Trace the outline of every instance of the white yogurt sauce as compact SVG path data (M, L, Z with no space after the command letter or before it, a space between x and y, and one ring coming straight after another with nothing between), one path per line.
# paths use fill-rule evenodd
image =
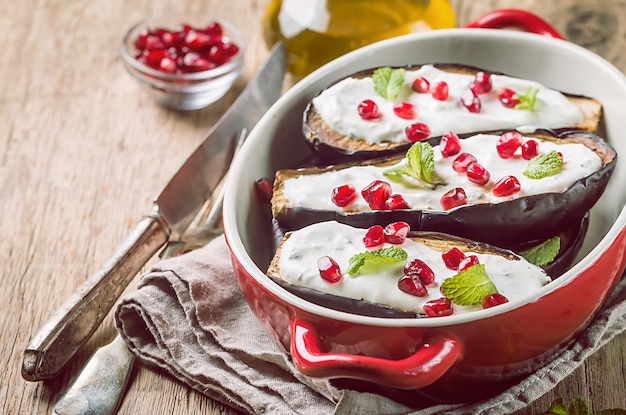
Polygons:
M535 194L562 192L569 188L576 180L587 176L600 169L602 165L600 157L583 144L575 143L558 144L533 138L538 142L538 154L545 154L553 150L561 152L564 160L563 169L555 175L539 179L530 179L523 175L529 162L519 155L520 148L513 158L503 159L498 155L496 149L497 135L480 134L461 140L461 153L467 152L475 156L480 164L487 169L491 177L490 182L483 186L475 184L467 179L466 174L460 174L453 170L452 163L457 156L443 157L438 146L434 147L435 163L435 173L445 184L433 190L419 186L410 178L400 181L392 181L382 173L391 167L363 166L354 166L343 169L290 177L284 181L283 195L290 205L326 210L369 211L369 206L360 194L361 190L375 180L383 180L390 183L393 193L402 195L412 209L419 210L442 210L440 203L441 196L452 188L462 187L467 194L468 204L497 203ZM508 197L495 197L490 190L496 182L506 175L514 175L521 183L521 191ZM351 184L357 189L357 199L345 208L338 208L331 200L331 193L334 188L345 184ZM407 163L405 158L400 163ZM530 138L524 136L524 141Z
M419 69L406 71L405 83L408 89L416 78L424 76L432 85L443 80L449 85L449 99L444 102L434 99L430 93L411 93L406 100L418 106L419 116L413 120L404 120L393 113L393 103L379 95L374 90L372 78L347 78L330 87L313 99L313 104L326 124L334 130L345 136L363 140L369 143L392 142L406 142L405 128L412 123L419 122L426 123L430 128L432 136L440 136L452 130L458 134L528 126L538 126L546 128L558 128L579 125L583 120L583 113L561 93L533 81L498 75L491 75L493 88L491 92L480 95L482 110L478 113L471 113L458 102L462 92L470 87L474 79L474 75L452 74L438 69L431 65L424 65ZM523 110L507 108L500 103L497 94L505 86L523 95L529 87L538 89L536 106L534 110ZM378 106L383 117L375 120L362 120L358 114L358 103L371 98Z
M355 228L335 222L329 221L314 224L293 232L282 246L279 268L282 277L293 284L344 297L355 299L362 299L402 310L424 314L423 307L425 302L442 297L440 286L445 279L452 277L457 273L445 267L440 252L420 243L408 239L401 245L396 245L408 252L408 260L420 259L428 264L435 274L435 282L427 286L428 296L418 297L405 293L396 287L403 273L404 262L374 274L361 273L356 276L350 276L346 273L350 257L366 250L362 240L366 230ZM485 264L485 271L496 286L498 291L511 301L538 290L551 280L541 268L535 266L524 260L512 261L500 256L466 251L466 255L477 255L481 264ZM330 283L321 278L317 266L318 259L326 254L337 262L344 274L340 282ZM465 313L481 309L481 305L473 306L460 306L453 304L454 314Z

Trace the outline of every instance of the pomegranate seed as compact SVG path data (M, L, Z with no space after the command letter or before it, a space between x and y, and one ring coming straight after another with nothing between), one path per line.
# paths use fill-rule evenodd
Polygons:
M170 73L174 73L177 71L178 67L175 60L173 60L168 57L164 57L161 61L158 68L164 72Z
M413 274L409 275L406 275L399 279L397 285L400 290L408 294L420 297L425 297L428 293L427 289L424 286L417 275Z
M325 281L332 283L336 283L340 281L342 277L341 271L339 266L334 259L328 256L324 256L318 259L318 267L320 275Z
M370 184L363 189L362 188L361 194L372 210L381 210L385 209L386 205L386 200L391 196L392 190L390 184L384 181L380 180L376 180Z
M448 99L449 95L449 89L448 84L444 81L443 81L436 83L431 89L431 94L434 99L441 101L445 101Z
M496 148L498 153L501 158L507 159L512 157L517 150L523 143L523 138L522 134L516 131L510 131L501 135L498 140L496 144Z
M401 118L406 119L413 119L418 116L418 112L416 107L412 104L408 102L398 102L393 105L393 110L396 115Z
M515 106L521 102L520 99L515 98L516 92L511 89L507 88L502 88L498 93L498 97L503 106L507 108L515 108Z
M425 303L423 307L426 315L430 317L437 317L448 316L453 314L452 304L450 300L444 297L432 300Z
M369 228L366 233L363 239L364 245L368 248L373 248L382 245L384 242L384 228L380 225L374 225Z
M479 259L476 255L469 255L462 259L459 264L458 268L458 272L461 272L474 265L480 264Z
M262 178L254 181L254 188L257 196L264 202L269 203L271 200L273 193L273 183L270 179L266 178Z
M481 110L481 102L478 96L470 89L466 89L468 90L463 91L460 97L460 102L469 112L474 113L479 113Z
M185 35L184 42L185 46L192 50L196 51L200 51L207 47L210 43L212 39L210 35L195 30L191 30Z
M472 162L467 166L467 170L466 172L468 179L474 183L481 185L484 185L489 182L490 177L490 173L481 165L477 162Z
M457 271L462 260L466 258L465 254L459 249L456 247L454 247L449 250L443 253L442 254L442 258L444 263L447 268L452 270Z
M166 47L167 48L176 48L181 47L184 42L184 34L180 32L168 32L166 31L161 35L161 39Z
M405 133L409 141L412 142L422 141L430 136L430 129L427 124L423 123L415 123L406 127Z
M478 160L474 156L468 153L462 153L454 160L452 164L452 168L458 173L465 173L467 170L467 168L472 162L476 162Z
M162 49L158 49L156 50L150 50L145 53L144 58L144 63L149 66L153 68L157 69L161 66L161 61L168 56L166 50Z
M380 111L376 103L372 100L367 99L361 102L358 106L358 111L359 115L362 119L367 120L377 119L381 117Z
M384 228L384 237L385 241L391 244L402 244L405 240L410 230L410 226L406 222L398 221L399 222L394 222L388 225Z
M529 160L533 158L538 155L538 145L537 141L530 139L529 139L522 144L521 149L522 153L522 157L527 160Z
M146 49L147 39L150 34L150 32L146 29L142 29L137 37L134 42L134 45L136 49L141 50Z
M435 275L432 269L423 261L419 259L415 259L405 264L404 271L404 275L415 275L419 277L419 279L423 285L428 285L433 283L435 279Z
M487 93L492 90L492 83L491 78L491 74L483 71L479 71L476 75L472 85L471 90L477 95Z
M430 84L425 78L421 77L414 80L411 87L413 91L417 92L418 93L426 93L430 91Z
M149 34L146 38L145 43L145 50L154 51L152 50L166 49L166 46L161 39L161 38L153 34Z
M441 196L440 200L440 204L444 210L449 210L453 208L467 204L467 197L464 189L458 187L448 191Z
M228 60L228 56L224 52L223 47L218 44L210 47L207 56L208 60L217 66L224 64Z
M331 198L334 204L340 207L345 207L352 203L356 199L357 195L356 190L354 186L350 184L346 184L337 187L333 189L332 193Z
M400 194L392 194L385 202L385 207L387 210L391 210L410 209L410 207L408 203Z
M223 54L228 57L232 57L237 54L240 50L238 46L232 43L223 43L223 42L220 44Z
M211 22L203 31L206 33L213 36L220 36L223 34L223 30L221 26L218 22Z
M198 72L210 69L214 66L210 62L199 54L195 52L188 52L183 56L182 61L184 72Z
M443 157L447 157L455 155L459 153L461 148L461 144L458 135L451 131L442 136L439 145Z
M508 299L503 295L499 293L496 293L485 296L482 301L482 306L484 309L503 304L508 302Z
M497 197L504 197L512 195L519 192L521 190L521 186L519 180L514 176L509 175L502 178L495 184L492 190L493 195Z

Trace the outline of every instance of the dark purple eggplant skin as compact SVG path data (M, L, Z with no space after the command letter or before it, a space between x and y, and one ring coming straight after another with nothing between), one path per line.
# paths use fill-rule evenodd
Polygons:
M367 228L377 224L383 226L398 221L403 221L409 224L412 230L434 231L455 235L509 249L532 240L544 240L556 235L573 222L580 221L595 204L603 193L616 165L617 153L606 141L592 133L576 130L567 130L556 133L541 129L541 135L552 135L555 139L572 140L583 142L598 153L603 161L603 167L595 173L578 180L564 192L527 196L503 203L466 205L449 211L415 210L384 210L353 213L347 213L339 211L327 211L291 206L276 217L281 228L287 231L301 228L317 222L332 220L360 228Z

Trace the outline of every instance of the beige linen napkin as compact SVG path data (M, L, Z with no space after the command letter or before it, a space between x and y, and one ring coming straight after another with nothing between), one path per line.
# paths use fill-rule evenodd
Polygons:
M466 414L470 413L503 414L523 409L576 369L585 359L626 328L626 277L622 280L607 304L592 324L576 341L572 341L553 362L493 398L469 404L436 404L427 400L411 402L411 407L380 394L340 388L330 381L308 378L298 373L289 359L264 332L243 298L233 272L223 235L200 249L181 256L159 262L141 278L138 289L124 298L116 310L116 326L131 350L142 362L159 367L204 395L244 412L254 414Z

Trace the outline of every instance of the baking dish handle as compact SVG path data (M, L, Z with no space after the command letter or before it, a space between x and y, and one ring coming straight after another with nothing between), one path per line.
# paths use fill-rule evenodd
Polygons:
M304 320L294 319L292 324L291 345L291 354L294 364L301 373L307 376L322 378L349 378L369 381L395 388L404 389L413 389L422 388L431 384L437 380L449 370L462 356L462 347L460 342L449 336L437 335L419 348L413 355L399 360L391 360L382 358L340 353L327 353L322 351L320 337L314 325Z
M564 39L564 37L548 23L538 16L525 10L515 9L501 9L488 13L465 26L467 28L492 28L496 29L511 28L515 28L522 29L528 32L540 34L560 39Z

